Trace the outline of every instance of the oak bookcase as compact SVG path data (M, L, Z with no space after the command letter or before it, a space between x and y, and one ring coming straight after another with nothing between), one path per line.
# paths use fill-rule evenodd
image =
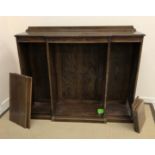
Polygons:
M144 34L137 32L133 26L94 26L86 27L29 27L25 33L17 34L16 36L20 65L22 74L32 77L32 93L31 118L50 119L60 121L79 121L102 122L110 121L121 122L132 122L132 112L131 107L134 100L139 67L142 47ZM104 109L104 114L101 115L97 113L97 109Z

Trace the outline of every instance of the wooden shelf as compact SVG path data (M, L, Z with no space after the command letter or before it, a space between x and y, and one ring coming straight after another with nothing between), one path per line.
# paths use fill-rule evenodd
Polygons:
M34 102L32 103L32 107L31 118L42 119L50 119L51 117L51 105L50 101L48 102Z
M107 122L105 121L114 122L132 122L130 109L128 105L122 102L118 101L111 101L107 103L106 111L105 116L99 116L97 113L97 108L101 107L101 101L90 101L86 100L86 101L69 100L67 101L60 101L56 104L56 108L54 116L54 120L63 121L79 121L81 120L91 122L95 121L100 122Z
M107 121L118 122L132 122L131 115L131 111L129 106L126 102L120 101L109 101L107 102L106 111L106 117Z

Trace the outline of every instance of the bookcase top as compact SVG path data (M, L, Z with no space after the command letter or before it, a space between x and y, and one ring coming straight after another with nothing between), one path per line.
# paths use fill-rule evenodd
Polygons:
M43 36L60 37L89 37L106 36L136 36L144 36L144 34L136 31L136 29L132 26L54 26L50 27L46 26L30 26L26 31L26 32L15 35L16 36Z

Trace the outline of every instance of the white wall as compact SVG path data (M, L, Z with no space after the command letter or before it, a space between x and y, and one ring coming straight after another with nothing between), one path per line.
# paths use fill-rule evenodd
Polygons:
M72 26L84 25L82 26L91 25L134 25L137 30L142 32L146 34L144 41L144 45L143 47L141 63L137 88L136 94L140 96L151 97L155 97L155 61L155 42L154 44L155 38L155 17L0 17L0 59L0 102L1 102L8 97L8 72L19 72L19 65L17 52L15 40L14 35L18 33L23 32L29 26Z
M15 66L15 64L17 60L14 55L13 51L9 45L10 37L8 21L9 20L5 17L0 17L0 49L0 105L5 101L7 102L9 91L9 78L8 73L11 71L17 71L17 66Z
M9 75L8 73L12 71L15 72L17 71L17 66L15 66L15 64L17 60L14 55L13 51L9 45L10 35L9 30L8 19L5 17L0 17L0 116L9 106L9 97L8 99L9 93Z

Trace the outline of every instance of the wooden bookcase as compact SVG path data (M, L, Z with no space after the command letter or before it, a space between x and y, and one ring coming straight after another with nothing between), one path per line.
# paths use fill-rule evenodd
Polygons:
M139 67L144 34L137 32L133 26L101 26L97 27L29 27L24 33L16 35L17 44L20 64L22 74L32 77L32 96L31 117L33 118L48 119L66 121L80 121L103 122L109 121L128 122L132 122L132 116L131 107L134 100ZM97 108L105 108L105 115L97 115Z

